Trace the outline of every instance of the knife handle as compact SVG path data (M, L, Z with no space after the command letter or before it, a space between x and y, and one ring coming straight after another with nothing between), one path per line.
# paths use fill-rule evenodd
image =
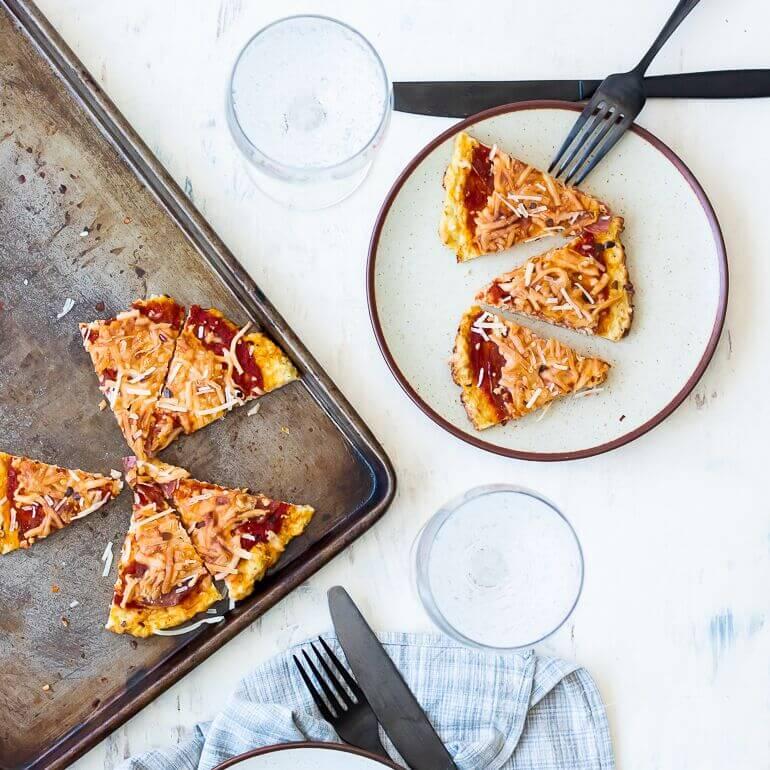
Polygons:
M752 70L713 71L645 77L644 83L646 97L671 98L745 98L770 97L770 69L754 69Z

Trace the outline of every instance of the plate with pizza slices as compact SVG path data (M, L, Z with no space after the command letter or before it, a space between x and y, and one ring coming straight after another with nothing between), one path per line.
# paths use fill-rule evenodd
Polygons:
M635 125L580 188L564 185L545 171L580 107L566 102L532 101L497 107L454 125L419 152L392 186L376 221L369 251L367 285L370 314L378 344L394 376L416 405L450 433L478 447L514 458L545 461L588 457L627 444L664 420L691 392L712 358L724 323L728 289L727 257L718 221L704 190L680 158L653 134Z

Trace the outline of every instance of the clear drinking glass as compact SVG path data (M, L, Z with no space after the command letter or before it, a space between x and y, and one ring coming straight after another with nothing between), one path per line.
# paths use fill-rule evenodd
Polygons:
M489 485L472 489L441 508L419 533L412 552L413 576L419 598L434 623L448 635L469 646L500 652L519 650L541 642L564 624L574 610L582 590L584 569L582 549L574 529L556 506L535 492L508 485Z
M314 210L334 204L351 194L364 180L387 127L392 109L392 90L385 68L375 49L360 33L342 22L322 16L306 15L285 18L268 25L251 38L235 61L227 92L227 119L235 141L249 162L249 170L256 185L271 198L291 207Z

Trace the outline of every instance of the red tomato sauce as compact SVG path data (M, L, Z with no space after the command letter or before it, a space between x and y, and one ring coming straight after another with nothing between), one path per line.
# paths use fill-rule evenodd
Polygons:
M9 465L7 473L7 481L6 496L10 505L15 508L16 513L15 518L20 537L23 537L28 530L38 527L42 522L42 507L38 504L26 505L22 507L15 505L14 500L14 496L19 487L19 481L16 469Z
M218 355L222 355L222 351L229 348L239 329L225 319L194 304L190 309L187 325L190 331L203 346L213 351ZM233 379L245 396L260 394L264 385L262 371L251 352L249 343L241 339L236 343L235 354L244 372L233 371ZM198 336L200 327L204 327L204 335L202 339Z
M491 340L486 340L476 333L471 332L470 341L470 360L473 376L478 377L479 371L483 369L484 373L480 388L485 393L496 410L499 419L505 419L508 415L505 405L508 397L504 390L495 394L494 389L498 386L502 370L506 362L495 343Z
M464 200L467 212L467 225L471 231L475 233L475 214L486 206L488 197L494 192L494 186L492 166L492 162L489 157L490 148L481 143L472 150L471 169L466 179Z
M585 255L594 258L601 258L601 253L597 254L597 242L593 233L587 230L581 234L581 235L575 247L575 250L582 255Z
M182 323L184 319L184 307L171 300L157 298L146 301L138 301L133 303L132 307L151 320L157 323L167 323L177 329L181 328Z
M153 600L130 601L126 604L126 608L158 607L170 607L179 605L190 593L197 586L197 582L194 586L185 585L183 591L178 591L179 586L175 587L169 592ZM140 579L147 571L147 566L134 560L122 573L126 576L132 576ZM122 594L115 592L114 601L119 605L122 601Z
M241 547L248 551L259 543L267 541L269 532L278 532L289 510L289 504L273 500L268 511L264 516L251 519L238 527L236 531L241 535ZM251 535L255 539L244 538L243 535Z
M158 485L154 484L149 484L141 483L135 485L134 491L138 498L141 507L155 503L158 512L168 507L164 494Z
M499 285L495 283L492 285L487 293L491 302L495 303L499 303L503 298L507 296L505 292L501 289Z

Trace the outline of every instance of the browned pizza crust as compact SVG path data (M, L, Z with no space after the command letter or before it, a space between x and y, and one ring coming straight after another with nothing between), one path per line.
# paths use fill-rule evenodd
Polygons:
M623 227L623 219L616 217L606 221L601 220L564 246L533 257L517 268L499 276L476 295L477 302L589 334L617 341L627 334L631 324L633 308L631 302L633 290L628 277L623 246L620 237Z
M303 532L314 514L313 507L277 501L260 494L253 494L244 489L231 489L183 477L172 488L171 497L196 548L203 558L208 569L218 579L224 579L231 599L240 600L252 593L255 585L279 559L289 541Z
M259 332L249 333L249 323L240 329L217 310L192 306L177 343L160 398L157 402L148 444L150 453L156 454L182 433L189 434L219 419L232 409L294 380L298 375L295 367L276 344Z
M500 150L496 145L489 147L462 131L456 137L451 161L444 175L445 203L439 230L443 242L455 251L459 262L506 249L515 244L553 235L566 236L574 235L611 213L606 204L573 187L568 187L544 172Z
M131 309L110 320L80 324L85 349L90 354L100 388L111 408L129 447L139 458L147 455L146 444L157 402L164 384L175 345L184 317L184 308L167 296L155 296L148 299L134 302Z
M520 418L547 405L555 399L585 389L597 388L607 377L609 364L597 358L584 357L556 340L543 338L528 329L474 306L464 314L458 330L451 365L453 379L461 388L461 399L471 422L479 430Z
M122 549L109 617L106 628L118 634L126 633L139 637L149 636L156 631L175 627L204 611L221 597L174 509L167 502L162 486L179 474L168 466L150 466L131 457L126 477L135 495L130 526Z
M27 458L0 452L0 555L20 548L24 548L81 518L86 517L120 494L122 483L116 470L111 477L79 470L66 469Z

